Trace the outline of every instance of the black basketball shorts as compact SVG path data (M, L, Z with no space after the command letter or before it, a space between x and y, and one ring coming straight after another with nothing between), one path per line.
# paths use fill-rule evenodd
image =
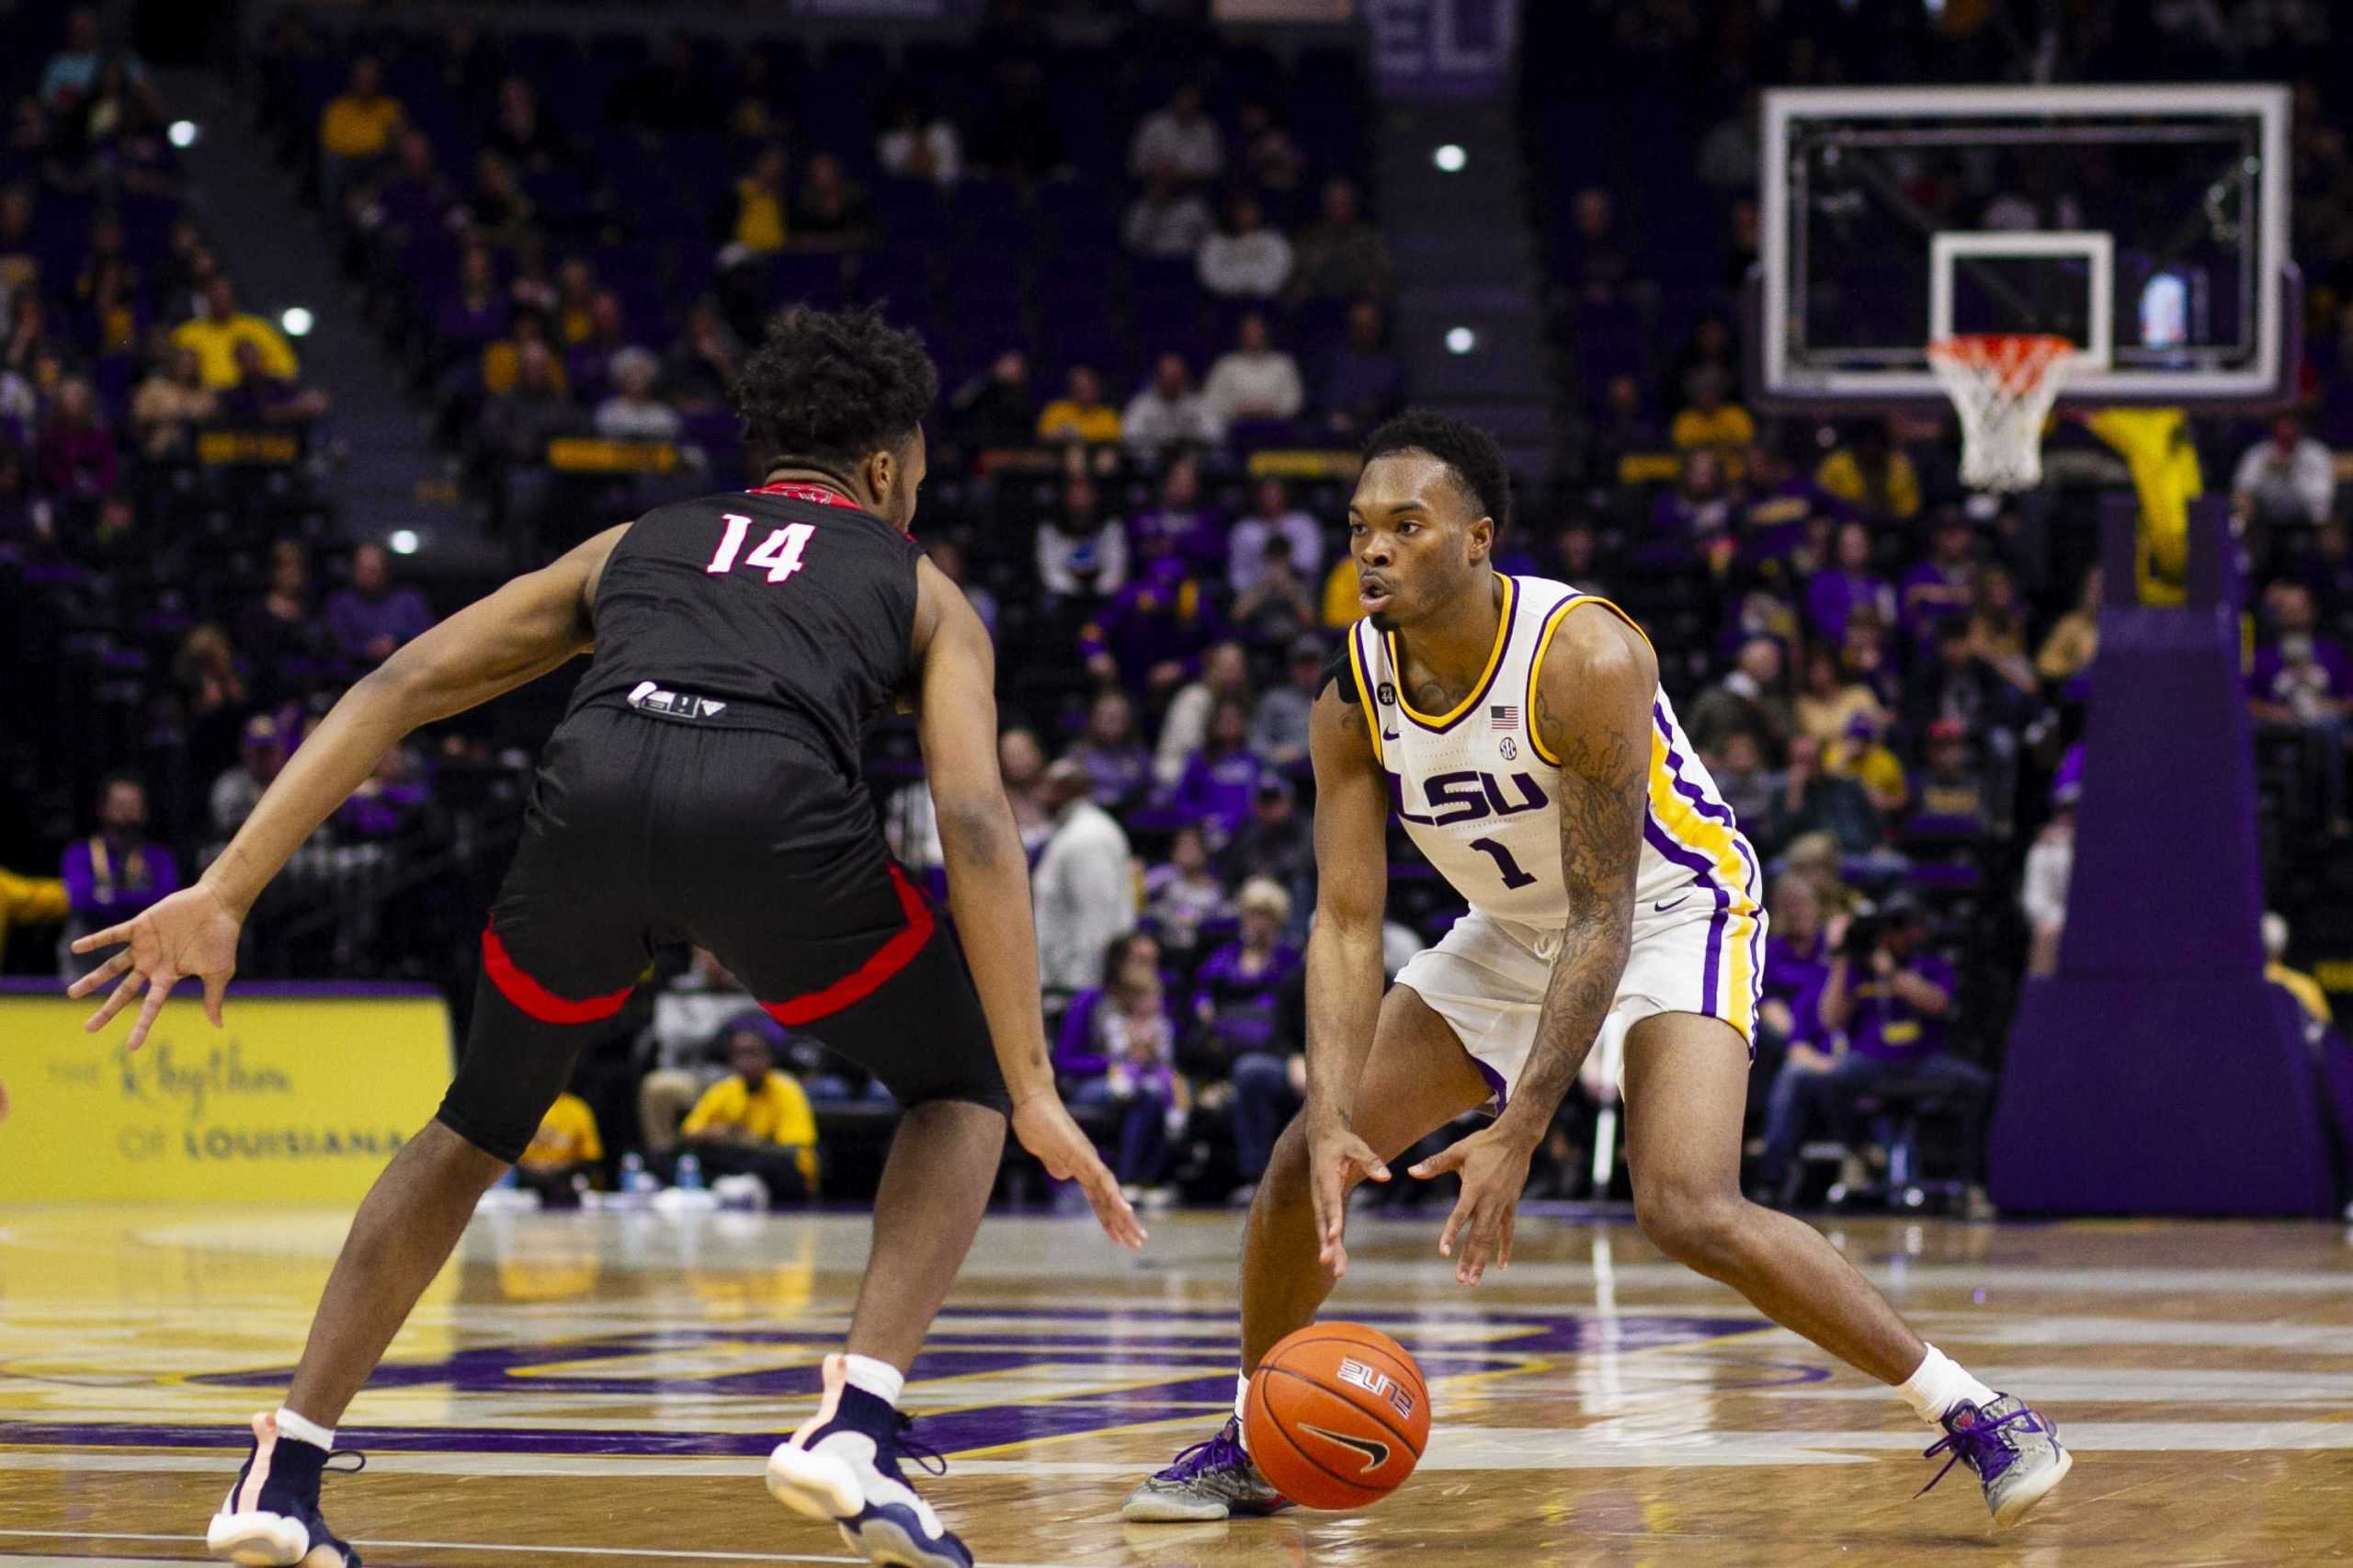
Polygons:
M836 767L802 739L761 730L717 728L623 710L588 709L567 718L549 744L536 781L522 842L482 937L483 970L465 1051L438 1119L472 1143L505 1161L518 1157L567 1080L579 1050L624 1006L657 945L689 941L710 949L770 1016L874 1074L904 1106L955 1098L1004 1109L1009 1103L972 978L936 904L889 856L870 810Z

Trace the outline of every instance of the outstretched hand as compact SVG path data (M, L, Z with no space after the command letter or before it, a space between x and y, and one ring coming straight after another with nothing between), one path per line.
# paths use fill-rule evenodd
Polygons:
M212 889L200 882L175 892L128 921L77 939L71 950L85 955L120 944L124 949L68 987L68 995L81 999L120 977L120 983L85 1023L85 1032L96 1033L144 991L145 998L127 1040L128 1050L142 1046L170 991L181 979L194 977L202 982L205 1014L215 1028L222 1026L222 1003L227 984L234 972L242 920Z
M1509 1265L1517 1203L1528 1179L1534 1146L1502 1126L1493 1124L1411 1167L1410 1175L1427 1181L1451 1171L1461 1173L1461 1194L1439 1240L1440 1255L1452 1257L1459 1239L1462 1244L1456 1268L1457 1282L1475 1287L1490 1260L1506 1268Z
M1015 1136L1056 1181L1076 1179L1107 1234L1121 1245L1139 1250L1148 1236L1108 1168L1104 1165L1089 1139L1070 1116L1058 1095L1049 1091L1031 1096L1014 1107L1011 1118Z

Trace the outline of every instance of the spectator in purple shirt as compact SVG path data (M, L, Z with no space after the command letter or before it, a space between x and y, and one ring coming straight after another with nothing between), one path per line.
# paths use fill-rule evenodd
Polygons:
M1266 763L1246 744L1252 710L1245 699L1231 697L1220 699L1211 713L1206 744L1192 755L1168 801L1185 819L1201 823L1216 846L1230 842L1249 815L1256 787L1267 770Z
M1133 703L1124 691L1109 688L1097 694L1090 707L1086 729L1070 754L1086 770L1090 781L1090 794L1095 802L1116 814L1138 803L1148 791L1151 758L1137 732Z
M1163 555L1145 563L1131 581L1080 632L1080 650L1090 676L1100 684L1117 683L1160 697L1185 680L1205 649L1218 639L1223 620L1200 578L1177 556Z
M1404 399L1404 364L1389 345L1381 307L1372 300L1359 300L1350 307L1346 322L1346 342L1329 358L1317 394L1324 431L1337 441L1353 444L1402 406Z
M67 846L61 868L70 912L60 952L63 977L72 981L97 965L104 955L84 959L70 952L74 940L131 918L181 887L178 868L170 849L146 840L147 796L143 784L131 774L114 774L103 780L98 796L97 833Z
M1684 452L1677 486L1660 494L1654 509L1650 535L1637 556L1643 564L1659 571L1679 570L1704 559L1713 568L1729 559L1724 547L1732 544L1735 507L1721 453L1712 448L1697 448Z
M1163 478L1158 506L1136 516L1127 527L1135 558L1145 564L1171 555L1182 561L1188 571L1204 575L1222 574L1227 567L1227 548L1214 514L1202 505L1200 477L1197 460L1188 455L1172 461Z
M1816 574L1806 589L1807 621L1827 642L1845 643L1849 619L1858 606L1869 606L1882 626L1894 624L1897 599L1891 585L1872 570L1872 543L1870 528L1860 522L1851 521L1838 527L1831 566Z
M1279 938L1290 913L1290 896L1271 880L1252 879L1239 895L1240 937L1211 954L1196 975L1192 1026L1186 1062L1198 1079L1231 1079L1238 1163L1245 1186L1254 1186L1263 1175L1282 1122L1304 1092L1304 1062L1301 1042L1281 1038L1282 994L1302 971L1301 954Z
M1931 532L1929 555L1905 574L1901 585L1900 622L1916 648L1925 650L1934 640L1936 627L1947 619L1967 619L1972 608L1975 579L1974 538L1967 519L1957 506L1939 510Z
M1102 990L1073 999L1073 1013L1084 1006L1083 1035L1056 1062L1063 1071L1082 1077L1072 1096L1074 1106L1116 1106L1121 1114L1113 1171L1132 1202L1166 1196L1155 1190L1166 1167L1170 1135L1185 1116L1183 1092L1174 1069L1176 1029L1165 1003L1156 946L1149 936L1132 934L1114 939L1108 951Z
M382 545L369 540L357 547L352 557L350 585L331 597L325 608L326 625L335 646L347 660L373 666L433 625L433 618L421 595L412 588L393 586L390 578L390 554Z
M1187 961L1196 953L1202 927L1228 916L1233 904L1211 861L1204 835L1199 826L1184 826L1172 835L1168 860L1147 870L1143 883L1143 915L1166 945Z
M2272 635L2257 649L2248 684L2253 715L2262 724L2302 732L2308 754L2307 767L2320 778L2324 812L2333 837L2353 836L2346 808L2346 744L2353 730L2353 664L2336 641L2316 635L2317 606L2310 587L2300 582L2282 578L2266 589L2263 604Z
M454 367L469 363L484 347L506 335L512 308L508 296L499 286L490 252L481 244L469 245L460 259L457 291L444 302L436 321L445 363Z
M54 496L86 512L113 490L118 472L118 456L115 439L97 412L90 383L78 378L68 378L59 387L54 407L42 427L37 444L38 469L44 487Z

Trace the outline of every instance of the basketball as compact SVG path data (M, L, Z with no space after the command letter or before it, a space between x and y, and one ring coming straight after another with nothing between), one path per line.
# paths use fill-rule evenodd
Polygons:
M1416 1362L1395 1340L1377 1330L1352 1322L1311 1324L1279 1342L1253 1375L1245 1409L1245 1438L1249 1453L1268 1483L1292 1501L1310 1509L1359 1509L1386 1496L1410 1476L1427 1446L1430 1421L1427 1386Z

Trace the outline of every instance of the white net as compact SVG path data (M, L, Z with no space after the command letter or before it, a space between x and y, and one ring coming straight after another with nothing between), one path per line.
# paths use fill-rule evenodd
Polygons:
M1973 488L2007 492L2031 489L2040 479L2040 449L2043 426L2077 355L2066 338L2045 335L1974 335L1944 339L1928 345L1927 357L1958 411L1963 430L1962 483Z

